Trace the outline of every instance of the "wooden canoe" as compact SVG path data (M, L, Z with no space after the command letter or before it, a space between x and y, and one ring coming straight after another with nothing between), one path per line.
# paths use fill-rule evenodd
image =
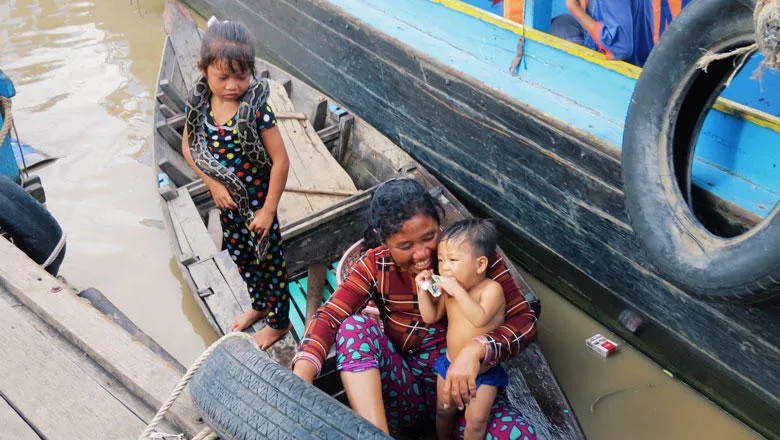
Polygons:
M348 196L346 186L317 186L320 191L310 192L287 190L279 209L285 246L285 257L291 278L293 332L267 351L277 362L288 366L307 313L307 295L313 299L314 280L307 276L327 267L325 286L317 301L329 295L335 286L335 265L346 250L361 237L365 226L363 216L371 197L373 187L384 180L403 174L417 179L438 196L446 209L448 221L470 216L469 211L429 173L378 131L337 103L288 73L259 58L256 70L286 91L284 96L274 95L274 111L291 117L279 120L289 136L284 138L295 171L296 153L305 159L308 169L331 166L323 161L337 163L353 183L354 195ZM215 216L213 202L180 154L185 88L196 80L195 63L200 36L189 15L177 3L169 1L165 13L167 37L163 51L155 109L154 147L163 215L179 269L207 319L218 334L227 332L234 317L249 307L249 296L233 262L214 240ZM538 344L534 343L507 365L512 380L508 391L511 399L543 436L550 438L585 438L575 416ZM310 213L300 213L286 204L292 200L288 196L305 197L309 203L328 200L327 206ZM314 384L332 395L340 396L340 385L334 371L327 371ZM314 188L303 174L297 174L299 188ZM514 278L530 293L530 288L513 266ZM291 142L308 144L309 152ZM329 152L327 158L317 154L324 148Z

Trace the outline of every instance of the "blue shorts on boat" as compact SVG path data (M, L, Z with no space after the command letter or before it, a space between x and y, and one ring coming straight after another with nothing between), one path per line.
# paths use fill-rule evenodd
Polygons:
M498 365L483 373L476 376L476 384L477 388L481 385L488 385L502 388L508 386L508 375L501 365ZM435 359L434 366L434 371L444 379L446 379L446 373L451 363L445 354Z

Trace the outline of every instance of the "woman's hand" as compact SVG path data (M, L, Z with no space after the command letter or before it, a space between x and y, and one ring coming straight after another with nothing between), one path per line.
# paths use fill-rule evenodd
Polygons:
M215 180L211 180L213 181L207 185L217 207L232 210L237 209L237 205L232 198L229 191L225 185Z
M480 362L484 355L484 349L483 345L475 341L471 341L463 347L451 364L448 370L443 390L445 394L450 394L453 403L457 406L459 410L463 410L476 395L476 377L480 368Z
M312 385L316 372L316 366L311 362L307 360L303 359L298 359L295 363L293 367L293 373L308 383Z
M269 233L276 213L272 210L265 207L261 209L256 211L254 218L249 225L250 230L262 237L266 237Z

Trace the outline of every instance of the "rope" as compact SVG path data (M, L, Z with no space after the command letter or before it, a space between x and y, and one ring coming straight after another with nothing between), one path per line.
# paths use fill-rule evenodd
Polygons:
M759 50L765 58L754 73L751 79L760 79L766 69L780 70L780 0L757 0L754 12L754 25L756 37L756 43L721 54L717 54L710 50L697 62L698 68L706 72L709 65L715 61L738 56L743 56L741 60L735 62L736 69L732 73L725 84L727 87L747 61L751 54Z
M0 144L9 133L13 124L13 119L11 111L11 101L8 97L0 96L0 104L2 104L3 116L4 119L2 127L0 129Z
M236 337L254 341L250 335L242 332L234 332L223 336L206 349L195 361L190 367L171 393L168 399L160 408L139 438L139 440L174 438L184 440L183 434L173 435L155 432L156 427L182 392L194 375L205 362L212 353L224 340ZM195 440L214 440L218 438L217 435L212 432L210 428L206 427L192 439Z
M756 32L756 38L758 47L765 59L756 71L756 75L760 77L766 68L780 70L780 0L758 0L754 12L754 24Z

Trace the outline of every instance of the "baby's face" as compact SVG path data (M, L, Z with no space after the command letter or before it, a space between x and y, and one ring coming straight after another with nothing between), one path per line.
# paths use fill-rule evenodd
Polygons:
M471 245L464 240L455 241L443 240L439 243L437 252L438 258L438 267L440 275L445 276L454 277L459 283L465 287L475 284L475 280L479 278L479 257L475 255Z

